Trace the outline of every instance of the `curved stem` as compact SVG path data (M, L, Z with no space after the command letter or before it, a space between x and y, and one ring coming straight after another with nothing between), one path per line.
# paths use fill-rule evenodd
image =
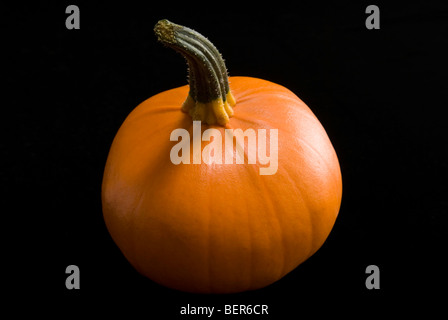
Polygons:
M209 124L216 124L225 125L233 114L232 108L235 104L234 98L230 90L227 72L224 62L220 54L214 45L206 38L192 29L172 23L167 20L161 20L156 25L154 30L159 40L165 45L172 48L183 55L186 59L189 67L189 78L190 92L182 107L182 111L190 113L194 120L199 120Z

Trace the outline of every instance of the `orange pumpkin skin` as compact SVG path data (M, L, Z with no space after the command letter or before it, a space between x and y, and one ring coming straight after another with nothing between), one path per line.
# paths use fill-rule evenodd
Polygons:
M341 172L335 151L324 129L312 112L295 94L278 84L250 77L230 77L230 86L237 103L234 114L226 128L278 129L278 171L273 175L259 175L259 164L175 164L170 161L170 150L178 142L169 140L173 129L184 128L192 134L193 120L179 109L188 94L189 87L185 86L160 93L141 103L126 119L114 139L106 164L102 188L102 199L104 218L111 236L131 264L142 274L162 285L183 291L205 293L232 293L262 288L278 280L302 263L320 248L328 236L334 224L340 208L342 192ZM203 125L202 130L212 127L218 129L224 138L224 127ZM202 148L208 143L203 141Z

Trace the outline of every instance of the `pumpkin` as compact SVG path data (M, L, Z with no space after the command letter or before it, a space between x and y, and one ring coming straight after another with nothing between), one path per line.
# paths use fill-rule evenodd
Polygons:
M102 204L105 223L112 238L126 258L139 273L164 286L183 291L201 293L231 293L259 289L279 280L316 252L323 244L333 227L340 208L342 193L341 173L336 153L322 125L306 104L287 88L269 81L250 77L228 77L222 57L210 41L195 31L162 19L154 28L159 41L182 54L186 58L189 68L189 84L157 94L138 105L127 117L113 140L106 163L102 187ZM203 135L209 128L219 132L223 143L230 129L277 130L277 147L278 167L273 174L260 174L261 162L249 163L248 136L238 146L243 149L244 162L230 164L223 161L172 163L170 155L179 140L169 138L176 129L183 129L191 135L198 134ZM225 147L226 156L237 157L237 143ZM208 144L206 140L202 140L198 150L203 153ZM193 150L194 140L183 143L193 147L184 150ZM266 149L273 142L266 138ZM262 148L260 139L255 149ZM215 135L214 140L219 143L219 135Z

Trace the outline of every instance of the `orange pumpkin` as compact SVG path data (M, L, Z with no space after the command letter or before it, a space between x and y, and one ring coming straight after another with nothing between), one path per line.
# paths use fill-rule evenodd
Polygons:
M162 43L178 51L186 57L190 72L189 85L166 91L149 98L132 111L120 128L112 144L105 168L102 189L102 199L104 218L110 234L129 262L142 274L162 285L183 291L207 293L227 293L258 289L277 281L307 259L320 248L330 233L339 211L342 193L341 171L335 151L324 129L312 112L295 94L280 85L264 80L247 77L228 77L222 58L210 42L193 30L162 20L155 26L155 32ZM193 135L193 120L201 120L200 134L211 128L221 133L223 146L227 129L278 129L278 168L274 174L259 175L260 163L248 163L248 139L239 147L244 148L246 162L242 164L216 163L172 163L170 156L173 147L179 142L170 140L171 133L180 127ZM223 148L236 157L236 147L232 144ZM207 142L201 141L200 152L206 150Z

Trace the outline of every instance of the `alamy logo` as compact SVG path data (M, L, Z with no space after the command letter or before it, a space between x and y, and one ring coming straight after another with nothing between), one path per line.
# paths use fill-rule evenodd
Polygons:
M68 5L66 9L66 14L70 14L66 19L66 28L70 30L73 29L80 29L80 11L78 6L74 5Z
M255 164L260 164L259 175L272 175L276 173L278 168L278 129L258 129L257 131L249 128L244 131L241 129L224 129L224 139L220 130L213 128L206 129L201 135L201 121L193 121L192 154L190 149L190 133L185 129L180 128L172 131L170 137L170 141L180 141L173 146L170 152L170 158L172 163L176 165L183 164L199 164L203 163L210 164ZM203 149L202 147L202 141L210 141ZM269 131L269 143L267 143L268 136L267 131ZM245 138L247 138L247 149L246 147Z

